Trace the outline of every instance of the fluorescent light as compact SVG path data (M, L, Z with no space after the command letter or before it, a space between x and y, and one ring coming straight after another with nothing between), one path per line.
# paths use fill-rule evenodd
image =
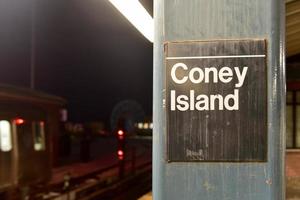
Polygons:
M154 34L154 24L153 19L142 5L138 0L109 0L132 24L151 42L153 42Z

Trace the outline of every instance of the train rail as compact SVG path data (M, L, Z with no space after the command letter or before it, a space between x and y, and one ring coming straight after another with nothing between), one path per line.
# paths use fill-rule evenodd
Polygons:
M104 169L76 178L70 179L68 187L65 188L66 182L62 182L51 185L49 185L46 189L33 191L32 198L30 199L41 200L75 200L110 199L137 199L138 197L151 190L151 171L152 167L151 165L151 161L145 161L139 162L134 169L130 160L125 162L124 169L124 176L120 178L120 165L113 165Z

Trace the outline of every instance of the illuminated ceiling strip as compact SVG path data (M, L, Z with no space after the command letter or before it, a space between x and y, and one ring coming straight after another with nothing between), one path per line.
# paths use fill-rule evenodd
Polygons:
M184 59L209 59L226 58L262 58L267 56L265 55L230 55L226 56L197 56L181 57L166 57L167 60L171 60Z
M142 5L138 0L109 0L138 30L151 42L153 43L154 35L154 23L153 19Z

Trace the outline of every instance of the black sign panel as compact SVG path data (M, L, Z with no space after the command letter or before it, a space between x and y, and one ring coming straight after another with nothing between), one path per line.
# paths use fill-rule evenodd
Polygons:
M167 158L169 162L184 162L193 161L212 162L216 161L223 162L260 162L267 161L267 83L266 54L266 40L229 40L207 41L171 42L165 44L166 80L166 102L167 124Z

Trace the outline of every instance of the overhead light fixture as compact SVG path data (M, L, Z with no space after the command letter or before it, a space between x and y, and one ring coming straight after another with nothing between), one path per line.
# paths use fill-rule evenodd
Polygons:
M153 42L154 36L154 24L153 19L146 10L141 3L137 0L108 0L132 23L150 42L154 43Z

